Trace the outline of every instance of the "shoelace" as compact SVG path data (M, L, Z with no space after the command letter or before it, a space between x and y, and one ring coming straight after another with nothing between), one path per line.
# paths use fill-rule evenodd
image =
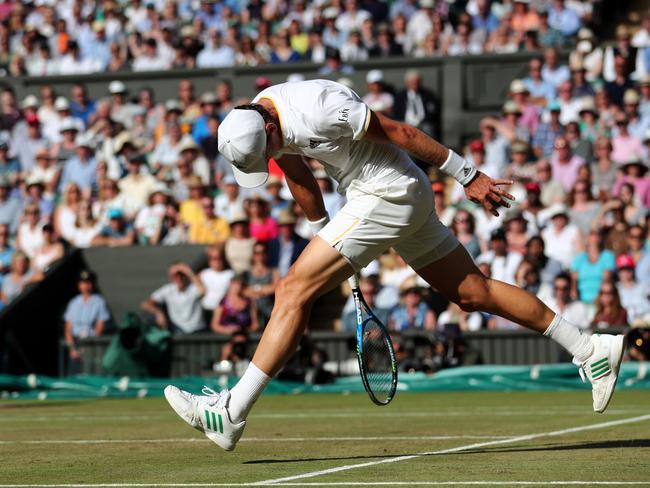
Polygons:
M204 385L201 391L203 395L204 395L213 399L210 403L215 406L219 408L225 407L230 396L228 389L221 392L217 392L208 386Z
M574 359L572 362L578 367L579 374L583 383L587 383L587 378L585 369L583 364L579 362Z

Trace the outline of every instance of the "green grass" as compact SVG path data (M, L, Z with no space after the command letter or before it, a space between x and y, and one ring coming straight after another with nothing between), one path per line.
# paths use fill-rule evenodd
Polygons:
M0 402L0 486L9 484L166 483L250 483L338 467L498 440L505 437L542 433L637 417L650 413L650 391L619 391L605 416L592 413L589 393L455 393L399 394L390 407L374 407L365 395L263 396L250 416L244 439L233 453L225 453L179 419L162 399L25 402ZM460 481L623 481L650 482L650 419L633 423L470 449L461 452L426 456L346 470L292 481L298 483L366 482L370 486L377 481L425 482ZM72 440L129 440L133 442L65 443ZM377 437L381 440L357 440L349 437ZM426 438L450 436L446 439Z

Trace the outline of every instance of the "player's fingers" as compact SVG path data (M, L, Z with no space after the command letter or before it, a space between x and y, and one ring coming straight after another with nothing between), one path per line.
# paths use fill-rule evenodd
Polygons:
M495 193L491 193L489 197L491 201L493 201L497 206L501 206L506 208L510 208L511 204L504 198L500 195Z
M504 190L500 188L496 187L492 187L491 191L507 199L511 200L515 200L515 197Z
M496 216L498 216L498 212L496 210L496 206L489 200L491 199L486 198L483 203L483 206L491 213Z
M514 184L514 181L513 180L501 179L493 179L492 182L493 185L499 185L497 186L506 185L510 185Z

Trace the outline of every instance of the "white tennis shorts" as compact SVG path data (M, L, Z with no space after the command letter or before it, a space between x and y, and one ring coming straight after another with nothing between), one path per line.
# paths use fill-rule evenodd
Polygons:
M447 255L458 246L459 242L450 230L440 222L435 212L434 195L427 176L413 163L406 174L398 174L394 180L380 183L370 183L353 180L346 191L348 202L318 234L323 239L340 252L350 263L357 272L392 246L413 269L417 270Z

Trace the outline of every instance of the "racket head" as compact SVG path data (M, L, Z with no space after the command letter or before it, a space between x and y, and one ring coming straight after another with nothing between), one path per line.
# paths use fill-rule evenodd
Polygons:
M364 386L371 400L376 404L382 406L389 404L395 394L397 386L397 364L392 341L385 327L360 298L357 307L357 352L361 378ZM355 305L357 300L355 296Z

